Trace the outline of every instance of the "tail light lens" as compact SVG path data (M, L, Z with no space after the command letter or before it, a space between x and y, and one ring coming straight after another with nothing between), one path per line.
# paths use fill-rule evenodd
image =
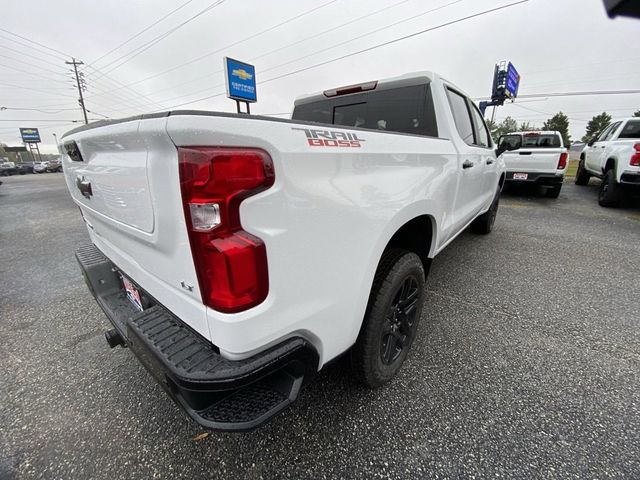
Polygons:
M634 148L635 152L632 156L630 161L630 165L633 166L640 166L640 143L638 143L634 145Z
M564 152L560 154L560 156L557 168L559 170L565 169L567 167L568 153L566 152Z
M243 231L240 219L240 205L243 200L272 186L275 178L272 160L265 151L256 149L205 147L179 147L179 167L182 198L192 253L203 300L209 307L222 312L233 313L245 310L262 302L267 296L269 287L266 249L262 239Z

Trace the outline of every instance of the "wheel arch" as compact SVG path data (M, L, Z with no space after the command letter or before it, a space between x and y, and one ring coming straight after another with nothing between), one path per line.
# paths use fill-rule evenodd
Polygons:
M434 218L431 215L425 214L416 217L406 222L399 228L395 232L388 241L383 249L378 262L378 264L384 252L392 248L400 248L417 254L420 258L423 264L425 271L427 275L431 264L430 254L435 243L436 223Z
M603 173L605 173L612 168L615 172L616 167L617 161L618 160L613 157L611 157L606 160L603 170Z

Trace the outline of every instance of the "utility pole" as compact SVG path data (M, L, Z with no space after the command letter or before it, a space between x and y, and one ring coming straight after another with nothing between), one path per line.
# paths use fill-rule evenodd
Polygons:
M75 76L76 84L78 89L79 97L79 103L82 109L84 118L85 124L88 124L88 119L83 96L83 90L86 90L86 85L84 80L84 76L82 72L78 73L77 66L79 65L83 65L83 61L76 61L76 59L72 57L72 62L67 61L66 64L73 65Z

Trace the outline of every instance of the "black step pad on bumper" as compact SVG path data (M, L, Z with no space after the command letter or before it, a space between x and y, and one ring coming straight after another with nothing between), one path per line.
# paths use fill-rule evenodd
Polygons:
M94 245L77 249L76 254L89 288L109 319L126 340L127 345L158 381L187 412L192 418L205 427L218 430L247 430L257 427L291 404L297 397L304 381L314 375L318 365L318 355L314 348L302 338L291 338L265 351L244 360L232 361L221 356L217 348L144 292L150 306L140 313L129 301L123 289L119 271Z

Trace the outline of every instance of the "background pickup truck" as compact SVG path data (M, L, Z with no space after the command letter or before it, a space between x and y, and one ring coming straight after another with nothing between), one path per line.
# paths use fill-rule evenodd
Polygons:
M504 179L504 164L496 159L489 132L477 107L457 87L430 72L335 89L297 99L292 120L214 112L173 111L93 124L70 131L64 137L64 172L69 191L80 208L92 243L75 253L89 287L115 328L105 333L110 346L127 345L188 414L206 428L243 431L263 423L296 399L302 383L331 360L349 351L355 377L372 388L388 381L398 372L415 337L425 296L425 278L432 258L469 225L478 233L491 232Z
M589 182L590 176L594 176L602 179L598 197L599 204L604 207L614 207L619 205L622 199L625 188L640 190L640 118L637 117L614 121L588 143L581 155L575 181L579 185L585 185Z
M506 181L512 183L527 183L539 185L546 187L546 196L556 199L560 193L568 162L568 153L563 143L562 137L558 131L529 131L512 133L501 136L498 141L497 153L504 161L507 169Z

